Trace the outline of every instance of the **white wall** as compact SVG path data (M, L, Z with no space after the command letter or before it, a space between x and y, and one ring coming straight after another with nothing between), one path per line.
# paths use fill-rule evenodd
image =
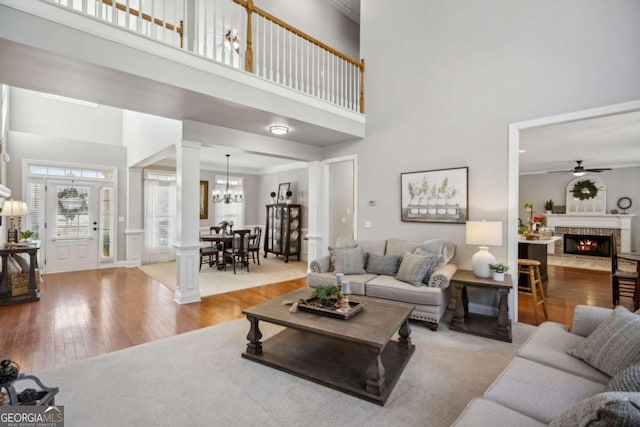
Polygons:
M489 0L482 2L459 0L406 0L400 8L393 2L362 2L361 53L367 60L366 90L367 98L367 136L363 141L328 147L325 158L357 153L359 161L358 238L448 238L458 243L457 257L462 267L469 268L471 255L478 249L466 245L464 225L405 223L400 222L400 172L469 166L469 219L503 220L506 234L507 208L507 128L510 123L640 99L640 53L636 41L640 39L640 2L628 0L574 2L566 0ZM498 259L506 259L506 241L504 247L491 249ZM372 220L373 228L364 230L363 222ZM367 200L378 200L377 207L367 207Z
M127 110L123 110L122 117L122 139L123 143L128 149L128 154L127 165L132 166L136 165L146 160L163 151L175 151L175 144L181 143L182 137L182 122L171 119Z
M519 217L526 223L526 214L524 210L524 202L532 202L534 209L534 214L544 214L544 204L546 200L552 199L556 205L566 205L566 188L569 182L576 178L571 174L537 174L533 175L521 175L519 185ZM626 212L640 214L640 188L637 184L640 180L640 166L631 168L622 168L595 174L587 174L583 178L593 177L601 179L607 186L606 208L608 214L613 208L622 213L616 204L620 197L626 196L632 198L633 206ZM632 221L632 250L637 251L640 247L640 217L635 217Z
M359 60L359 48L360 44L358 24L350 20L331 5L325 0L307 0L301 1L281 0L257 0L253 3L258 7L279 18L324 43L349 56L353 59Z
M103 166L116 167L118 172L118 200L117 216L126 216L126 148L119 146L51 137L47 135L35 135L21 132L11 131L9 135L9 146L11 153L11 160L8 164L8 172L7 181L15 199L22 200L23 185L22 178L22 165L24 159ZM116 222L118 240L117 249L117 260L125 260L125 241L124 237L125 223Z
M73 140L93 142L105 144L122 145L122 110L100 104L97 108L46 98L39 92L11 87L11 116L10 129L23 132Z

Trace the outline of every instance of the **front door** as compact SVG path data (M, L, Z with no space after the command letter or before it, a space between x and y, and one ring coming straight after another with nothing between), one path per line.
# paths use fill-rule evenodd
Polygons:
M49 180L47 184L46 207L46 269L48 273L55 272L94 269L98 268L98 254L99 236L98 232L99 210L99 187L97 182L65 180Z

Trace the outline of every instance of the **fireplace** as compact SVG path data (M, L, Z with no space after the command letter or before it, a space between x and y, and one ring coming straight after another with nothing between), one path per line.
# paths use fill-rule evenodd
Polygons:
M609 236L578 234L564 234L564 253L568 254L593 256L602 257L611 257L611 237Z

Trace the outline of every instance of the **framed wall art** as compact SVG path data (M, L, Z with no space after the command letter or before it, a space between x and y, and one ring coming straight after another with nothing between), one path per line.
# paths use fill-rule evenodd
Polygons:
M445 169L405 173L401 173L401 220L407 222L425 222L465 224L468 218L468 167Z
M208 219L208 181L200 181L200 219Z

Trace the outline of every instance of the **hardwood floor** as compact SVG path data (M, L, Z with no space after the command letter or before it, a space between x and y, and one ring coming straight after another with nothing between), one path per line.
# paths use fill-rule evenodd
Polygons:
M180 305L174 302L174 293L136 268L115 268L78 272L47 274L44 279L40 301L0 307L0 359L10 358L20 364L22 372L37 372L109 352L240 318L244 309L306 285L306 278L253 288L225 294L204 297L200 303Z
M301 279L218 295L204 297L200 303L181 305L175 304L173 292L137 269L114 268L108 269L45 275L40 301L0 307L0 359L9 358L19 363L23 372L37 372L120 349L240 318L244 309L306 285L306 279ZM582 304L611 307L609 273L565 267L549 266L547 297L550 320L571 325L573 309L576 304ZM519 294L519 318L521 322L534 324L533 308L530 295ZM623 299L622 304L631 308L631 301Z
M549 265L548 270L549 280L544 284L549 320L572 325L574 307L579 304L612 308L610 272ZM531 295L519 293L518 317L520 322L536 325L533 309L533 300ZM622 299L620 303L631 310L633 309L633 302L629 299ZM545 319L540 305L537 312L541 323Z

